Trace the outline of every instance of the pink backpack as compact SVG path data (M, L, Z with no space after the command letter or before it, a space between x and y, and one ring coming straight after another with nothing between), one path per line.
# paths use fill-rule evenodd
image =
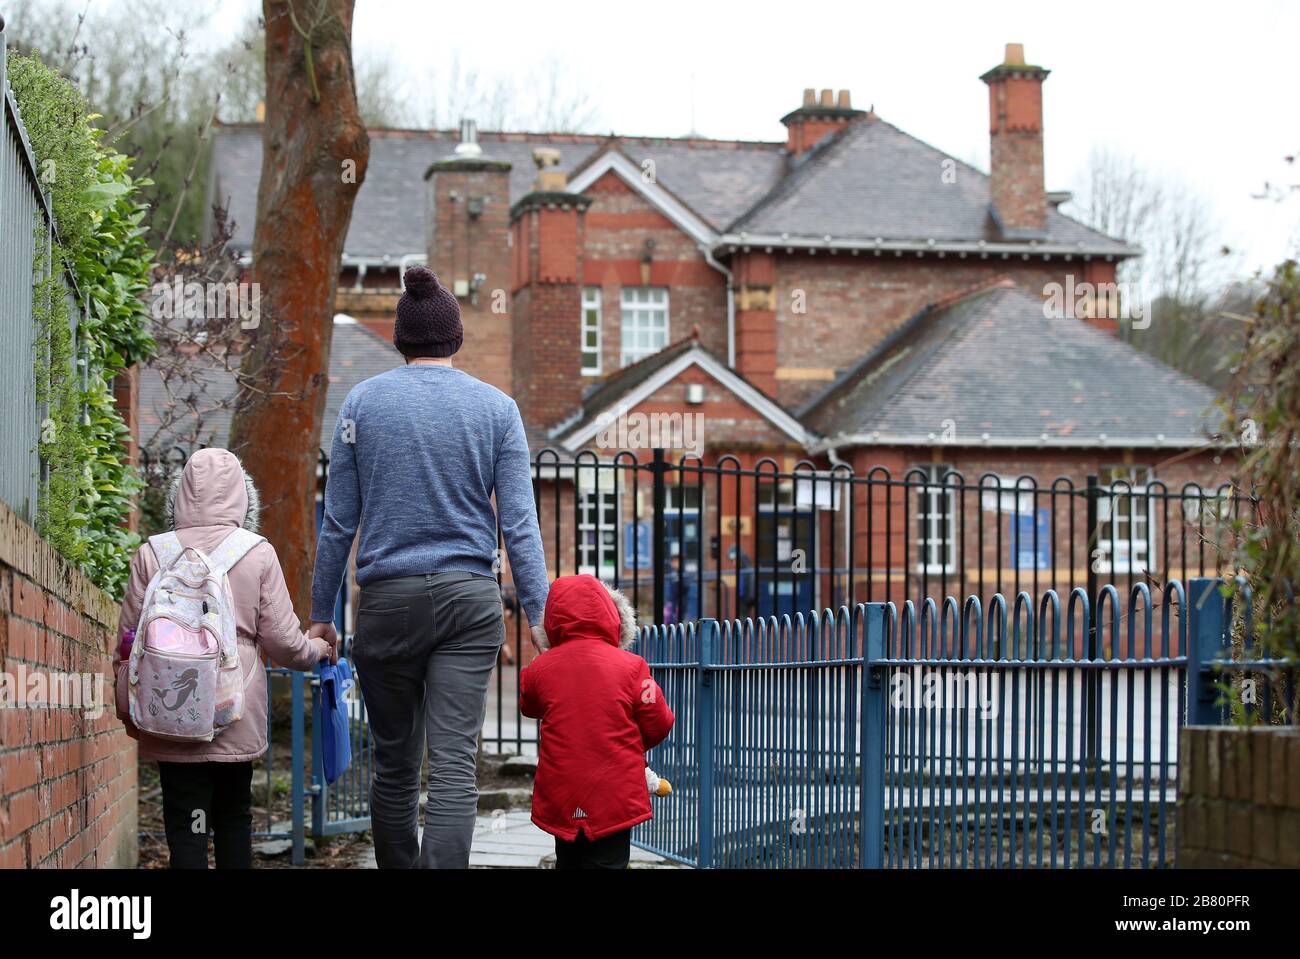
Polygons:
M172 741L208 742L242 716L245 690L259 671L255 668L245 677L240 667L234 606L227 572L265 538L238 527L209 555L196 548L183 546L174 531L149 538L159 565L146 590L128 666L129 709L132 722L142 732Z

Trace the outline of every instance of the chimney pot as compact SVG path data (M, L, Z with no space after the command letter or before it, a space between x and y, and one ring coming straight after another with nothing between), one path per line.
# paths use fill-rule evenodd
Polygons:
M827 136L870 114L853 108L849 90L805 88L803 92L803 104L801 108L791 112L781 119L787 128L787 149L790 156L800 155L820 142Z
M537 147L532 152L533 159L538 171L537 175L534 181L533 189L538 192L565 192L567 188L567 173L557 168L562 158L559 149L547 147Z
M548 147L537 147L532 152L532 156L536 167L540 170L559 165L561 157L559 149Z
M476 123L473 119L463 118L460 123L460 142L454 150L454 155L462 157L476 157L482 155L482 149L477 140L477 130Z
M1010 66L1024 66L1026 62L1025 60L1024 47L1022 43L1007 43L1005 47L1004 64Z

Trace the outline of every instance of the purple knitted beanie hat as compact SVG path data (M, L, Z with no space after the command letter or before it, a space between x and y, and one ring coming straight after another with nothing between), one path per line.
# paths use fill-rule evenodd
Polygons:
M456 353L462 345L464 335L459 304L454 294L441 285L436 275L425 267L411 267L404 275L405 290L397 305L394 332L394 344L405 357L447 357Z

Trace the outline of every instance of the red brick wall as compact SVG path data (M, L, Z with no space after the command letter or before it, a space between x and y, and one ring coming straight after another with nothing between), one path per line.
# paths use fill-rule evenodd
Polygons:
M703 459L686 458L687 466L716 466L722 456L730 456L724 468L752 469L763 457L774 456L781 469L790 469L804 454L790 439L700 367L691 367L629 410L629 414L702 414ZM617 563L621 583L631 597L631 580L639 574L624 565L626 524L637 517L648 522L652 515L653 480L649 471L634 469L632 463L645 464L652 460L652 449L642 448L628 450L599 447L599 436L585 445L579 476L586 486L594 482L592 454L605 464L617 462L616 468L599 471L601 480L612 483L616 472L619 509ZM734 476L719 483L716 475L689 470L669 475L670 485L690 488L704 486L703 530L706 541L716 534L721 519L720 555L725 556L740 528L742 539L752 535L756 485L752 477L736 482ZM539 503L539 520L549 571L554 572L557 555L561 574L570 574L577 570L575 538L575 494L572 468L562 469L560 483L542 482ZM642 570L639 598L645 615L651 614L652 585L651 570ZM704 401L697 405L686 403L686 389L691 383L704 386ZM705 597L705 615L714 615L713 588L710 584ZM682 461L684 450L668 450L670 462ZM754 552L748 539L744 539L746 551ZM707 568L714 569L714 560L706 558Z
M109 651L119 612L109 598L74 570L4 505L0 503L0 664L10 691L0 712L0 867L135 867L137 860L137 748L115 716ZM25 695L30 686L18 678L41 675L46 687L52 674L84 674L100 682L90 702L104 705L102 711L64 704L33 704ZM23 693L21 705L14 702L19 692Z
M576 284L535 284L524 289L517 297L517 310L528 313L528 336L517 339L521 360L516 372L516 398L527 423L539 426L552 426L578 410L582 389L588 384L581 375L579 343L580 289ZM530 353L526 361L521 358L524 352Z
M580 281L581 213L576 209L537 209L539 244L538 255L537 280L544 283L572 284Z
M586 382L581 373L580 328L583 261L584 214L579 204L546 204L523 210L512 223L514 296L512 330L514 345L513 391L526 423L540 427L552 425L577 411Z
M733 280L735 288L735 361L737 370L756 386L772 397L778 396L776 373L778 364L777 345L777 329L774 286L775 278L775 259L770 253L742 252L733 257Z
M125 440L127 456L127 462L134 463L139 461L140 412L139 403L139 366L133 366L114 377L112 383L115 406L122 418L128 432ZM139 508L133 508L127 518L127 528L132 531L137 530L139 519Z
M846 125L848 118L825 117L796 117L787 122L787 149L791 155L798 155L814 147L823 137L838 131Z
M909 256L793 253L776 257L773 292L776 320L777 398L788 407L797 407L828 385L832 377L877 346L885 337L921 309L944 296L1007 275L1026 290L1041 295L1047 282L1064 282L1068 273L1097 283L1114 277L1113 264L1033 261L926 256Z
M511 251L508 243L509 219L508 170L497 168L478 170L455 168L435 171L428 180L431 227L427 263L449 290L457 280L471 281L476 273L484 273L487 279L478 290L476 304L468 297L460 298L465 343L453 362L461 369L509 393L512 387L512 346L509 295L511 283ZM483 197L483 212L475 218L468 215L467 202L471 197Z
M858 518L854 531L855 601L918 600L923 596L979 594L984 601L1000 590L1009 602L1020 589L1035 595L1055 586L1065 602L1070 587L1087 585L1089 560L1086 497L1069 493L1070 484L1058 484L1056 497L1050 494L1056 479L1065 477L1080 491L1086 488L1087 475L1101 475L1103 468L1128 465L1151 466L1156 480L1171 494L1182 492L1185 483L1198 483L1209 493L1227 479L1227 470L1208 453L1172 462L1174 453L1155 451L982 450L950 447L935 449L864 448L840 454L851 461L856 476L878 480L872 484L857 484L853 495ZM1002 513L986 508L979 482L986 473L1012 479L1031 477L1041 491L1031 505L1051 512L1049 555L1056 559L1055 569L1015 568L1010 559L1014 505L1010 490L1003 497ZM954 492L956 562L951 572L921 573L918 539L922 474L910 471L936 463L946 465L962 475L951 483L968 489ZM1180 499L1157 500L1153 578L1158 582L1215 574L1214 549L1205 543L1206 524L1188 519ZM1100 584L1114 583L1125 607L1131 587L1144 580L1145 565L1130 564L1132 569L1099 574ZM1160 588L1153 588L1153 601L1160 602ZM872 511L870 530L866 520L869 503ZM883 466L889 474L870 472Z
M648 285L669 287L669 340L681 339L698 324L703 344L718 357L726 358L726 279L707 264L694 242L611 171L600 178L585 191L595 200L585 216L584 283L602 287L602 368L607 374L620 368L620 291L623 286ZM655 243L647 277L642 270L646 239ZM578 325L573 325L573 349L578 350Z

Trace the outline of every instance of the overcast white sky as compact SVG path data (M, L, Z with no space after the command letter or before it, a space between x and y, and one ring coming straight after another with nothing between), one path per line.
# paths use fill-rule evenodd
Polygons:
M1208 197L1221 224L1224 243L1240 252L1242 269L1273 264L1300 243L1300 193L1284 204L1251 198L1267 182L1300 182L1300 166L1287 166L1282 157L1300 152L1296 40L1300 37L1300 2L1157 2L1092 0L1088 3L909 0L893 2L713 2L709 0L638 2L358 0L354 36L358 54L388 57L417 87L430 68L458 59L487 77L539 69L548 59L560 59L572 80L588 88L603 131L678 136L694 128L709 137L784 139L780 116L797 106L803 87L850 88L856 107L873 105L882 118L962 159L988 167L987 92L978 75L1001 60L1005 42L1024 42L1028 59L1053 71L1044 87L1047 189L1080 189L1089 151L1103 142L1135 156L1156 173L1185 181ZM215 27L232 31L258 0L224 0Z

